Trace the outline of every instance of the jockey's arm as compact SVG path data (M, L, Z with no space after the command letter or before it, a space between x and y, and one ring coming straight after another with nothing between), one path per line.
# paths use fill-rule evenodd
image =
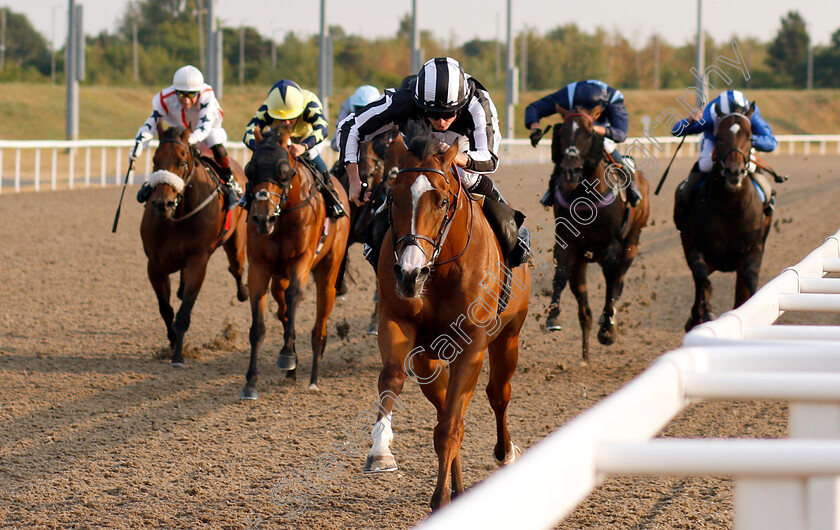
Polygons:
M778 146L778 142L774 136L770 126L760 115L759 109L757 107L751 117L751 126L753 134L753 145L757 151L769 152L775 150Z
M533 102L526 107L524 116L526 126L530 129L534 129L539 128L539 123L541 119L556 113L556 108L555 103L565 108L561 103L561 94L567 88L565 88L550 94Z
M253 151L254 150L255 138L254 132L258 127L261 131L266 125L272 121L267 112L269 108L265 102L258 108L258 110L248 123L243 138L243 142L247 148Z
M606 127L595 126L595 132L601 134L617 143L620 143L625 141L629 127L629 115L622 99L609 104L604 111L604 117L608 123ZM603 132L598 131L602 128Z

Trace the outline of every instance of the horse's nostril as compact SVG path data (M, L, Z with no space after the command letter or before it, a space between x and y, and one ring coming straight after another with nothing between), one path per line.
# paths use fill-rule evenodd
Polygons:
M396 281L402 283L404 280L404 276L403 271L399 264L394 264L394 273Z

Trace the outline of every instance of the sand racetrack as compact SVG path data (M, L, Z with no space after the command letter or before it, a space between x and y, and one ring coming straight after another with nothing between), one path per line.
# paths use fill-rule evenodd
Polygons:
M166 342L139 238L140 207L133 199L137 186L128 188L117 234L110 232L120 190L116 188L0 195L2 286L0 318L0 526L16 528L407 528L426 517L437 466L432 443L433 410L415 383L407 383L394 419L394 454L401 469L392 474L369 477L360 473L370 443L354 429L373 408L380 360L375 338L366 334L375 279L356 245L352 250L352 273L356 282L330 318L330 338L321 368L320 392L307 392L311 352L308 339L314 311L314 292L310 285L302 305L298 329L299 379L289 383L273 365L281 344L282 326L271 318L261 361L258 402L237 400L247 366L250 313L247 303L239 303L221 251L214 255L187 334L190 351L185 370L173 370L160 353ZM580 336L574 299L567 291L563 299L564 331L551 333L541 330L549 297L551 270L535 269L530 314L521 337L521 353L508 414L513 440L524 450L640 373L654 358L680 344L694 290L672 220L673 189L688 170L689 160L678 159L661 195L653 198L651 217L619 305L620 339L611 347L600 346L593 335L592 363L580 366ZM732 482L724 478L618 478L609 478L560 528L726 528L732 526ZM770 157L769 161L792 178L779 189L777 209L762 268L762 284L818 246L840 224L840 156ZM692 407L665 430L665 436L711 437L724 436L775 437L786 436L786 405L778 403L715 402ZM487 379L486 368L467 414L463 450L465 482L471 486L493 471L494 422L483 390ZM550 215L537 205L549 167L507 165L493 177L510 200L545 225ZM718 314L732 306L734 276L716 273L714 307ZM589 267L589 286L594 315L600 314L604 292L600 269ZM805 315L785 314L786 322L804 322ZM650 186L653 190L667 160L662 160ZM342 339L336 329L345 322L350 332ZM819 316L815 322L835 322L830 316Z

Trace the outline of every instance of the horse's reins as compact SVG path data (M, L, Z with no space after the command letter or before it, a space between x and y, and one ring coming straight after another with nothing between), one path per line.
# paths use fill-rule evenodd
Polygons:
M471 239L471 225L468 231L467 240L462 251L455 256L439 263L435 262L442 249L442 245L448 234L457 209L462 187L459 178L455 174L455 178L458 183L458 193L449 192L455 199L447 212L435 238L433 239L425 235L409 233L397 239L393 229L391 230L395 260L399 261L398 247L404 248L410 245L418 246L425 257L426 253L417 243L421 240L428 242L433 248L432 256L424 266L429 266L433 264L442 265L456 260L465 253ZM398 174L409 172L431 172L439 174L445 178L448 184L449 180L444 171L435 168L421 167L399 169ZM393 228L393 222L391 210L392 198L389 194L388 203L388 210L389 222ZM472 215L470 224L472 225Z

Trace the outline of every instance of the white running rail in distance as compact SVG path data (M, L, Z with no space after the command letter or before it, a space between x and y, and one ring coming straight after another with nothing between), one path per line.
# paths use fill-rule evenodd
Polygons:
M125 177L128 154L135 140L89 140L71 141L49 140L0 140L0 193L64 189L95 186L121 185ZM840 154L840 135L813 135L790 136L777 136L781 146L772 154L813 154L836 154ZM535 150L527 139L502 139L499 158L506 164L535 164L551 162L550 139L545 139ZM633 145L646 146L653 157L670 157L680 138L670 137L628 138L621 146L623 151L630 150ZM152 155L158 144L154 139L135 165L135 173L129 177L129 184L142 183L151 172ZM241 142L227 142L225 146L233 158L243 166L251 155ZM683 158L697 156L698 137L689 137L678 155ZM337 155L326 148L322 155L330 166ZM833 144L835 149L830 152L828 144ZM652 142L659 144L659 148L652 146ZM638 158L639 153L633 153Z

